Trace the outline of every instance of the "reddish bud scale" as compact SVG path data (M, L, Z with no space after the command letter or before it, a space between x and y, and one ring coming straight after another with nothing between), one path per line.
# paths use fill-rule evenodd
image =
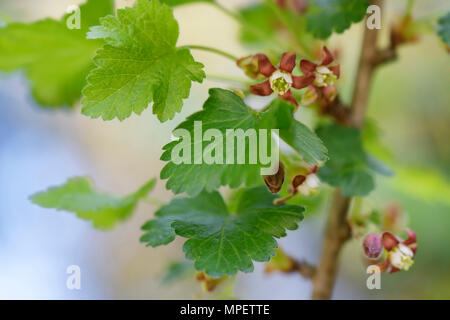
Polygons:
M280 161L278 173L274 174L275 175L264 176L264 181L269 190L273 193L278 193L281 189L284 182L285 174L284 167L282 163Z

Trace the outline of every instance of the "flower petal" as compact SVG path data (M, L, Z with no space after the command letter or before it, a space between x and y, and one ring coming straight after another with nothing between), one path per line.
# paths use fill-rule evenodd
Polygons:
M417 243L414 243L407 246L412 250L412 251L415 257L415 255L418 247Z
M314 82L315 77L314 73L310 73L302 76L292 76L293 82L292 86L297 89L301 89L306 87L310 85Z
M268 80L259 84L252 85L249 89L250 93L257 95L263 96L267 96L273 93L273 91L270 85L270 81Z
M300 67L301 71L305 74L309 73L314 72L317 66L318 65L308 60L304 59L303 58L300 62Z
M317 89L313 86L309 86L309 87L305 92L302 97L301 102L302 105L309 105L313 103L318 99L319 95Z
M283 95L279 95L280 98L289 102L290 102L296 106L296 110L298 106L298 104L291 90L289 90Z
M321 91L326 100L330 102L334 101L334 100L337 96L338 93L337 88L335 85L328 85L330 86L322 87L320 89Z
M337 66L332 66L328 67L339 80L340 76L340 65L335 65Z
M403 244L407 246L413 251L414 255L415 255L418 245L417 246L416 234L414 231L408 228L406 230L408 234L408 238L404 241L403 240Z
M322 54L323 58L321 64L321 65L325 66L330 64L334 61L334 57L333 56L326 46L325 45L322 49Z
M296 54L295 52L286 52L284 53L283 53L280 64L280 69L285 71L291 73L295 66Z
M412 230L408 228L407 227L406 232L408 233L408 237L404 242L403 240L403 244L407 245L411 244L416 243L416 233Z
M257 54L258 62L259 72L269 78L276 69L272 64L269 59L265 54Z
M400 242L395 235L390 232L386 232L388 231L384 232L383 231L382 238L383 245L386 250L390 251L397 246Z

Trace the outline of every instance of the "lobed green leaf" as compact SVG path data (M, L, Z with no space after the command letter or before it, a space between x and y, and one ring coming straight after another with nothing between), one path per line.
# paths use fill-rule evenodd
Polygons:
M304 208L299 206L282 205L278 206L273 205L274 197L264 186L240 190L231 206L227 206L218 192L203 192L192 198L176 198L156 212L156 219L148 221L143 227L145 234L141 237L141 241L152 247L167 243L159 240L160 227L164 225L164 232L168 234L172 232L181 237L188 238L183 247L187 258L195 261L195 268L199 271L203 270L209 275L215 277L234 274L239 271L248 272L253 271L253 261L268 261L275 253L273 249L277 247L275 239L286 236L286 230L295 230L302 219ZM155 223L162 220L161 224Z
M23 23L12 23L0 28L0 71L24 70L31 83L33 97L40 105L53 107L72 106L80 99L82 89L86 83L86 76L93 67L92 58L98 48L102 45L102 41L85 39L86 32L89 27L98 23L100 17L112 13L114 9L112 0L90 0L80 7L81 29L69 29L66 25L67 14L59 21L52 19L46 19L29 24Z
M201 82L205 76L202 64L195 61L188 49L175 47L179 35L178 24L173 15L172 9L156 0L138 0L135 7L118 10L116 16L109 16L101 19L101 26L92 27L87 38L96 39L104 39L107 44L97 52L94 61L97 68L91 71L88 77L88 84L83 91L82 107L82 113L93 118L101 117L105 120L111 120L115 118L122 120L128 118L132 113L141 114L153 100L153 112L161 122L171 119L182 108L183 100L189 96L192 81Z
M97 191L88 177L78 177L69 179L63 186L52 187L45 191L34 194L29 199L34 203L45 208L52 208L76 213L76 215L82 219L87 220L92 222L95 228L104 229L109 229L115 226L117 222L122 221L129 217L134 210L138 201L147 195L154 187L156 180L152 179L135 192L125 197L118 197Z
M327 160L327 149L318 136L305 125L294 118L293 113L293 105L281 99L275 99L270 105L268 109L261 116L259 127L271 129L276 128L280 130L280 138L293 148L303 159L310 164L318 164Z
M228 90L214 88L209 91L210 95L204 105L202 110L190 116L174 130L185 129L190 133L190 141L184 143L182 138L177 141L173 141L164 146L161 160L168 162L161 172L161 179L168 179L166 188L172 190L175 194L186 192L190 195L197 195L203 190L210 192L225 184L235 189L242 184L253 186L261 183L260 170L264 165L260 163L249 164L249 139L246 139L245 158L245 164L227 164L225 160L227 155L223 155L223 164L208 164L204 162L196 165L193 160L198 156L203 157L204 152L212 142L203 140L201 153L196 154L195 145L194 123L201 120L203 132L209 129L218 129L223 137L223 145L222 150L226 152L227 129L235 130L240 129L244 131L251 129L279 129L281 138L293 147L307 161L313 163L326 160L326 149L318 137L304 125L294 119L292 113L293 109L289 104L278 99L270 105L266 112L258 113L250 109L239 96ZM191 158L190 163L175 164L172 155L182 143L190 144Z

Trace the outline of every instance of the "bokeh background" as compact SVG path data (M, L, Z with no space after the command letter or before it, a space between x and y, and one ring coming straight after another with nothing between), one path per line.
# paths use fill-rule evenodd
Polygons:
M48 186L62 184L69 176L90 175L100 189L122 194L130 192L153 176L158 177L163 164L159 159L162 146L170 140L170 130L192 112L200 109L210 87L231 85L210 80L201 85L195 84L182 112L171 121L160 124L148 108L141 116L134 115L123 122L94 120L80 114L80 105L73 110L55 110L42 108L33 101L27 80L21 71L0 75L0 299L166 299L217 298L219 293L205 294L192 274L170 284L161 282L169 264L183 260L182 238L165 247L147 248L139 242L140 226L153 215L156 207L143 202L131 218L111 231L101 232L69 213L43 209L30 203L27 196ZM394 178L378 178L378 189L366 200L366 206L380 208L396 202L406 212L410 225L418 234L419 248L413 268L408 272L382 276L382 289L369 291L366 287L367 275L361 257L360 243L355 240L345 246L334 298L350 299L402 299L407 298L450 299L450 57L434 33L423 35L418 43L401 47L398 61L382 67L376 74L368 114L380 132L380 145L368 142L369 149L392 164L400 172ZM235 22L205 3L176 8L175 14L180 24L180 43L193 43L222 48L237 55L244 55L250 51L238 42L239 27ZM256 263L253 274L239 274L236 280L234 297L242 299L309 299L312 284L298 275L264 274L264 264ZM293 257L318 263L326 204L308 216L299 228L280 241L281 247ZM69 5L83 2L76 0L0 0L0 15L12 21L33 21L48 17L60 18ZM333 36L328 42L339 50L344 75L340 85L344 96L348 101L358 55L363 26L359 23L341 35ZM205 64L207 73L243 76L232 63L218 56L196 51L193 55ZM450 9L447 0L420 0L414 8L414 16L442 15ZM70 291L66 287L66 268L70 265L80 265L82 277L82 289ZM382 27L383 41L387 41L388 20L403 11L404 1L388 1ZM171 199L172 195L160 180L152 195L164 201ZM220 3L231 9L254 2L249 0L227 0ZM301 109L299 119L309 119L309 111ZM132 0L115 1L118 7L130 5Z

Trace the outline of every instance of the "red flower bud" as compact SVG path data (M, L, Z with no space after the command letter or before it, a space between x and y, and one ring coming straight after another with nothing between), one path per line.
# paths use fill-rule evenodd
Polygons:
M238 67L242 69L247 76L253 79L258 79L260 80L265 78L265 76L264 75L260 73L259 68L258 56L256 55L253 55L244 57L238 59L236 63Z
M364 250L364 252L367 258L371 259L375 259L379 258L383 250L383 247L382 240L381 236L375 233L368 233L363 239L362 245Z

